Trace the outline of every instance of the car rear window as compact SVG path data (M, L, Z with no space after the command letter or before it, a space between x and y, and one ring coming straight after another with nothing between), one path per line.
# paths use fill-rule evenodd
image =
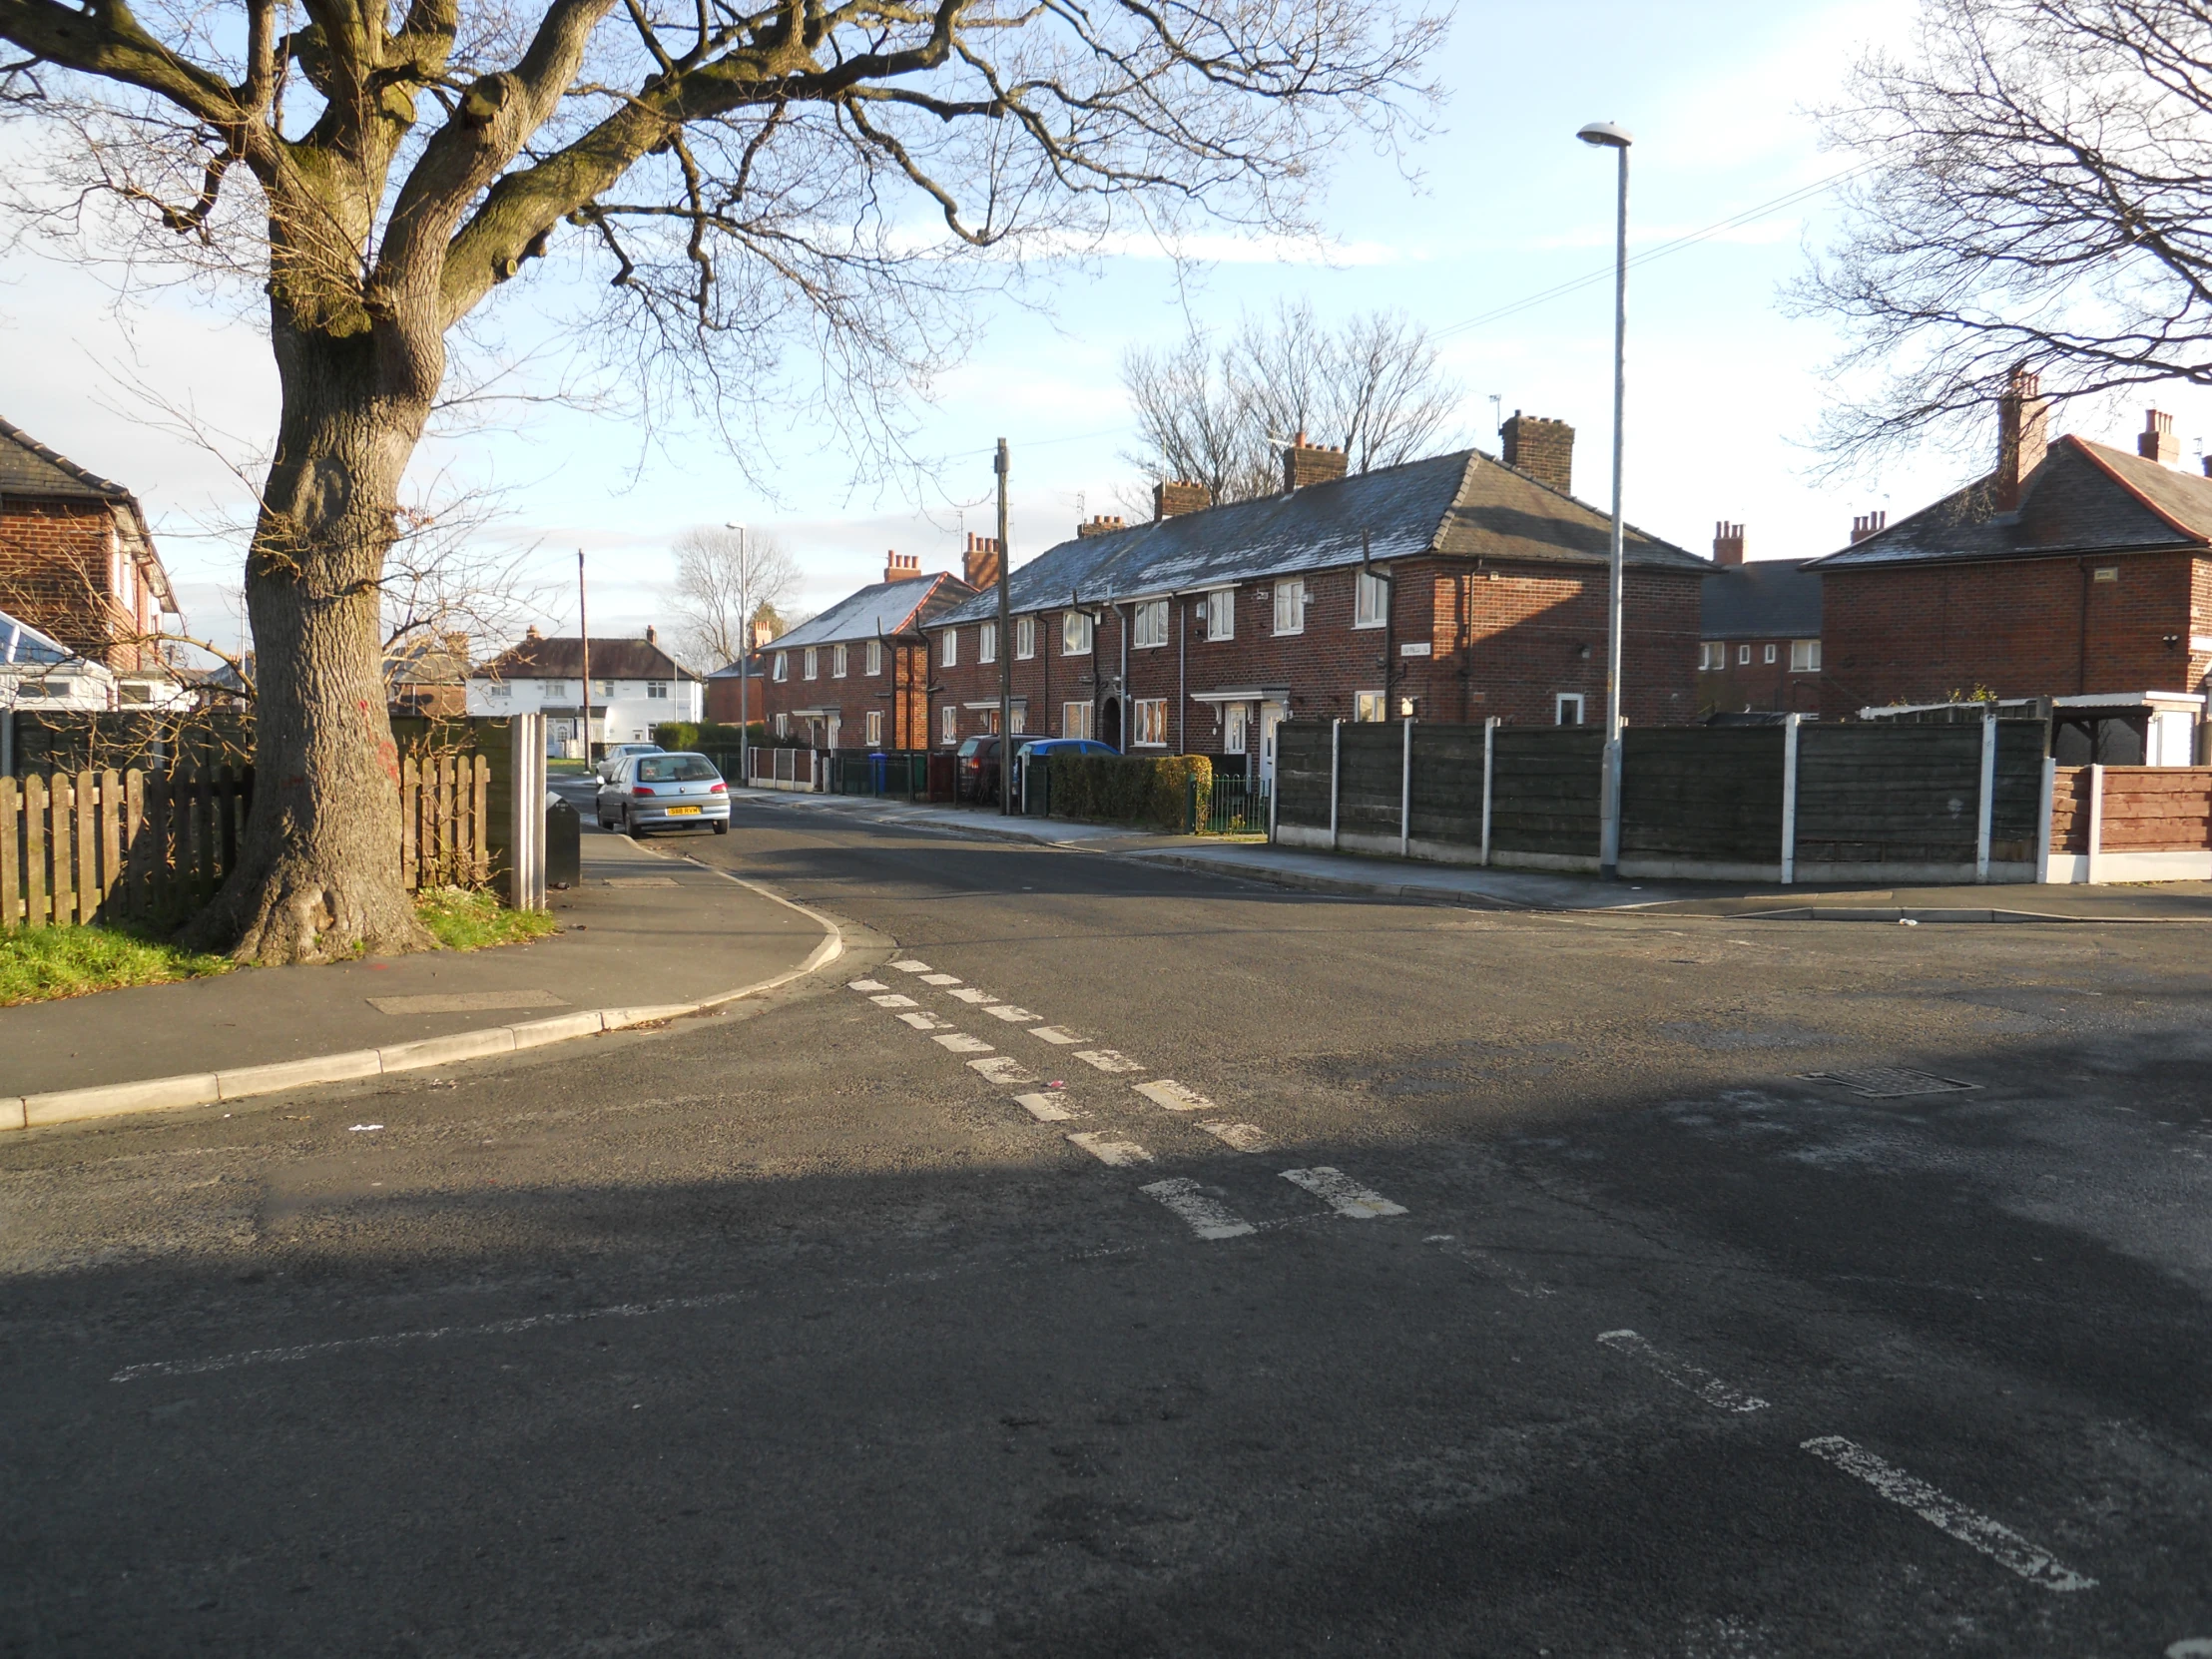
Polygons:
M714 765L703 757L686 755L671 756L653 755L639 759L637 770L638 781L646 783L667 782L717 782L720 776Z

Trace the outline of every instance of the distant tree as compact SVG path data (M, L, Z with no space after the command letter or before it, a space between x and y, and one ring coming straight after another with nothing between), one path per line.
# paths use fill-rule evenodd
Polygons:
M1151 478L1206 483L1218 501L1249 499L1281 489L1281 445L1303 432L1314 442L1342 443L1352 472L1363 472L1414 458L1440 444L1463 394L1440 370L1437 352L1424 327L1397 312L1358 315L1334 332L1319 323L1309 302L1282 303L1269 318L1246 317L1233 337L1220 345L1195 327L1180 345L1156 352L1134 347L1123 355L1122 382L1137 417L1140 448L1128 457Z
M2093 397L2168 380L2212 386L2212 9L2201 0L1924 0L1908 54L1872 52L1855 67L1846 98L1821 113L1829 144L1863 159L1866 168L1843 187L1847 221L1840 239L1792 293L1797 310L1841 320L1851 341L1835 367L1848 389L1823 434L1840 463L1871 457L1985 409L2003 395L2015 367L2039 374L2042 392L2059 400Z
M746 530L702 529L689 532L676 544L677 570L672 596L679 650L701 671L712 671L738 660L749 648L745 619L772 609L797 583L800 572L796 561L774 536Z

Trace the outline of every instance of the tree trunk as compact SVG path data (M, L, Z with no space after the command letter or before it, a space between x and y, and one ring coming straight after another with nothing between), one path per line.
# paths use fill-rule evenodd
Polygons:
M257 697L255 790L234 872L184 935L193 942L260 964L309 962L434 947L401 882L397 753L388 720L380 657L380 577L391 540L401 479L427 415L426 404L396 401L383 390L376 347L365 333L341 338L292 330L279 321L275 331L283 402L279 435L247 563L246 596L253 637Z

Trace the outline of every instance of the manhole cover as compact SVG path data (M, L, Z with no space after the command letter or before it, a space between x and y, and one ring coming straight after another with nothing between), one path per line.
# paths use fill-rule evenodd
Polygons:
M1839 1085L1867 1098L1886 1099L1977 1089L1978 1085L1908 1069L1875 1067L1844 1071L1805 1074L1808 1079Z

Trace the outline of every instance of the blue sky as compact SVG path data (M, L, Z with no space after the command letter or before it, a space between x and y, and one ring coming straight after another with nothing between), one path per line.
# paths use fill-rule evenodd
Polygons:
M593 633L635 632L664 615L670 544L687 528L735 519L776 532L802 561L809 610L878 576L886 548L919 555L924 569L957 568L962 529L989 530L989 447L1000 434L1014 442L1014 558L1017 563L1070 534L1081 512L1113 511L1134 483L1116 365L1124 348L1179 339L1185 307L1216 326L1285 297L1309 297L1324 318L1394 305L1439 330L1608 265L1613 163L1572 136L1589 119L1617 120L1636 132L1632 214L1639 249L1703 228L1835 173L1846 163L1820 152L1807 108L1833 95L1845 66L1867 43L1903 38L1905 3L1497 4L1465 0L1435 72L1449 95L1439 132L1411 154L1415 185L1387 158L1347 154L1327 196L1330 255L1228 243L1196 274L1135 255L1045 276L1049 314L995 304L975 352L936 385L917 447L942 459L929 512L889 491L856 491L832 433L803 421L757 466L774 491L754 487L708 431L671 430L650 448L622 421L577 410L542 412L524 429L426 445L417 471L506 489L509 514L488 534L535 552L552 587L544 624L574 628L574 550L591 556ZM1752 557L1812 556L1842 544L1856 512L1911 510L1978 468L1981 440L1962 453L1932 448L1873 477L1821 483L1808 441L1829 388L1821 368L1836 343L1821 323L1784 317L1776 296L1830 230L1825 196L1641 267L1631 276L1628 516L1648 529L1703 552L1720 517L1748 523ZM135 409L141 384L251 446L276 418L275 378L258 328L170 295L120 321L108 290L65 268L17 255L0 274L12 365L0 414L144 498L197 626L220 635L240 548L207 524L239 509L242 487L191 442ZM1461 435L1494 450L1493 401L1575 425L1577 494L1604 500L1610 419L1610 284L1601 282L1444 340L1448 364L1465 388ZM2172 397L2187 448L2212 427L2212 405ZM2140 411L2114 411L2108 431L2076 414L2072 428L2124 444ZM531 279L564 280L552 259Z

